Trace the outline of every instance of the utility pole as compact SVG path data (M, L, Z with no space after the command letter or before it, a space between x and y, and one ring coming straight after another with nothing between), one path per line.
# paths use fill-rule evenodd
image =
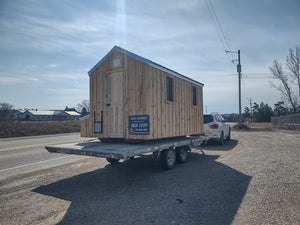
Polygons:
M224 51L227 53L237 53L238 55L238 60L237 69L239 81L239 118L238 120L239 128L241 128L241 71L240 56L240 50L236 51L238 52L232 51ZM235 61L237 60L233 60L233 62Z
M238 60L237 71L239 75L239 128L241 128L241 71L240 56L240 50L238 50Z

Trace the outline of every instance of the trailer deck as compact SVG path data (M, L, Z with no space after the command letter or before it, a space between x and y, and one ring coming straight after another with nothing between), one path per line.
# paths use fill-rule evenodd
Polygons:
M78 143L72 143L56 145L49 145L44 147L50 152L55 153L70 154L99 157L117 159L122 159L127 160L135 156L142 155L148 153L160 151L171 148L177 148L183 146L199 146L206 140L202 137L188 137L186 138L180 138L169 140L154 141L150 141L139 143L126 143L122 142L118 143L105 143L101 142L97 139L90 140Z

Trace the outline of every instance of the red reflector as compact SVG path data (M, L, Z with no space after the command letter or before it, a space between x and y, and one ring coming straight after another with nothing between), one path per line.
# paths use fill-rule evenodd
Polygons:
M212 129L218 129L219 125L217 124L212 124L214 125L210 125L208 126Z
M123 159L123 155L119 154L116 154L116 157L119 159Z

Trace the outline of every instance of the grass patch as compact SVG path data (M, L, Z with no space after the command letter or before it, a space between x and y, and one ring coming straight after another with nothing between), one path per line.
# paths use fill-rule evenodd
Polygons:
M4 122L0 122L0 138L15 137L30 136L41 135L54 134L69 133L76 132L80 132L80 121L73 120L71 121L26 121Z

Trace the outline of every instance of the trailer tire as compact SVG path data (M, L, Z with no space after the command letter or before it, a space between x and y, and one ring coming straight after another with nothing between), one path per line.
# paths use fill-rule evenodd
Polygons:
M176 153L174 149L170 148L170 149L163 150L161 153L161 161L163 169L168 170L169 170L175 167L176 163Z
M118 163L120 159L110 158L106 158L106 159L109 163L114 164Z
M187 150L183 147L178 147L180 148L176 148L176 159L177 163L185 163L185 162L187 158Z

